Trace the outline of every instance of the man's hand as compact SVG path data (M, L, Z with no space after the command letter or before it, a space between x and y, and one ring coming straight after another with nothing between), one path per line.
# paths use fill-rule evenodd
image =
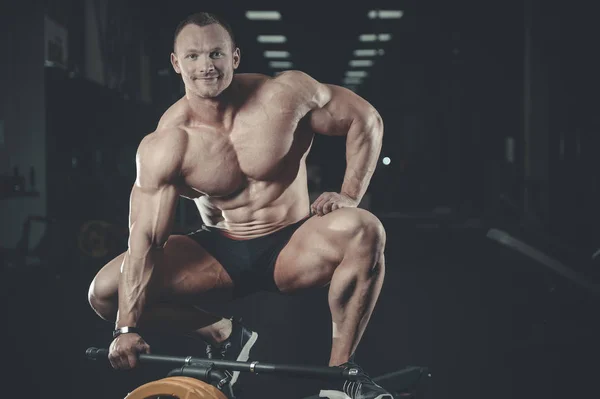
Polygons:
M132 333L127 333L121 335L114 339L110 346L108 358L113 368L122 370L131 369L137 366L138 358L138 354L143 353L150 353L150 347L138 334Z
M358 201L346 195L338 193L332 192L325 192L319 196L311 206L311 212L320 216L322 216L335 210L346 207L355 207L358 205Z

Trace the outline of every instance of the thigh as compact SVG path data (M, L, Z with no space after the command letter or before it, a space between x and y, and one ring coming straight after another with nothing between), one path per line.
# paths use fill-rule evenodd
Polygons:
M360 255L364 252L371 253L374 247L371 243L376 243L380 246L385 241L383 228L379 220L372 214L364 209L356 208L342 208L329 213L323 216L313 216L297 229L287 244L280 253L276 261L274 275L275 282L280 291L287 293L304 289L321 287L326 285L330 282L334 272L346 256L355 256ZM368 237L376 239L369 241Z
M173 235L168 240L164 248L164 263L158 267L152 277L148 293L150 302L159 302L166 301L201 305L210 302L218 303L232 298L233 283L229 275L221 264L200 245L190 237L181 235ZM96 296L117 301L120 270L125 254L125 252L111 261L99 271L92 284Z
M344 210L341 209L322 216L313 216L300 226L294 233L277 258L274 271L274 280L279 290L284 293L289 293L299 290L326 286L330 281L336 267L340 264L345 252L345 242L343 223Z

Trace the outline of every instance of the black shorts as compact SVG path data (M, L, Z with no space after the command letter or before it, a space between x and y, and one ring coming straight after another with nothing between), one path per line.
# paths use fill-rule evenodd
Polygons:
M230 238L217 229L212 229L205 226L201 229L187 235L197 242L221 264L230 276L234 284L234 298L239 298L260 291L279 292L274 280L274 267L278 256L293 234L308 218L308 216L300 221L285 227L269 235L246 240L239 240Z

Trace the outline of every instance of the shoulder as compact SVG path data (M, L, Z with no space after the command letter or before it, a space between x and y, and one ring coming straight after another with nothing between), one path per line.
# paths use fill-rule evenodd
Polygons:
M328 103L331 98L331 91L329 86L318 81L308 74L299 70L288 70L276 75L273 79L273 81L285 88L290 92L305 98L311 102L314 107L321 107Z
M187 133L182 129L174 127L167 127L158 129L154 132L147 135L141 140L137 151L144 153L144 154L170 152L184 146L187 142Z
M184 124L187 118L189 112L187 111L189 110L186 98L183 97L170 106L163 114L160 119L158 123L157 130L161 130L176 129Z
M256 92L260 98L260 102L266 104L271 104L283 113L292 113L296 114L301 118L312 110L323 107L330 100L330 94L326 85L322 84L304 72L297 70L289 70L279 73L273 77L267 77L262 86Z
M137 183L141 185L151 185L153 186L173 181L180 175L187 146L188 140L187 133L181 129L175 128L162 128L144 137L139 144L136 155L136 166L138 173Z
M257 73L243 73L234 75L234 79L232 84L235 85L237 92L246 96L250 96L262 87L263 87L264 83L269 81L270 77L266 75Z
M259 85L270 79L270 76L264 74L256 73L239 73L234 75L234 81L238 84L246 86Z

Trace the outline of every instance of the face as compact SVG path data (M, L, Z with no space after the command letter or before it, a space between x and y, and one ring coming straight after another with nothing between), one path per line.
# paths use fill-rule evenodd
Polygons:
M203 98L214 98L223 92L230 84L233 78L234 71L239 66L240 58L240 52L238 48L233 49L231 40L227 31L217 23L201 27L194 24L189 24L183 28L176 39L175 52L171 54L171 62L176 72L181 75L186 88L186 92L195 94Z

